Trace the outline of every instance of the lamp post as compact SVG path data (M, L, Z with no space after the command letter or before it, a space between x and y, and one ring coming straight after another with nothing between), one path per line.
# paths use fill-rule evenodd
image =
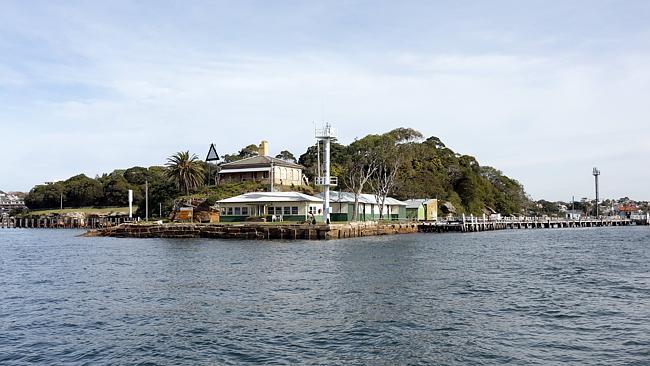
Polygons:
M597 218L599 214L598 208L599 200L599 178L600 172L595 166L592 173L595 179L595 194L596 200L595 205L596 207L595 212Z

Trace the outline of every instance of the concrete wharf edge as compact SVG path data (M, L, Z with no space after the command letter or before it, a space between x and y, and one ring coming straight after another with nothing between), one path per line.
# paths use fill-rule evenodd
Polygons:
M263 224L255 223L233 224L199 224L193 223L181 224L177 223L171 224L132 224L128 223L106 228L88 231L84 236L89 237L149 238L198 238L231 239L266 240L272 239L287 240L303 239L308 240L321 240L340 239L367 236L418 233L418 224L414 222L406 223L358 222L356 223L334 224L317 224L313 225L305 224Z

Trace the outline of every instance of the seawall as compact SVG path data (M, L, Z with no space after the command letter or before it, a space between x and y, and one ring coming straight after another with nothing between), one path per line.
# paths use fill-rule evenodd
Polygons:
M203 238L228 239L270 240L274 239L295 240L299 239L310 240L327 240L379 235L405 234L418 232L418 227L416 223L364 222L336 224L321 224L312 225L304 224L274 224L256 223L234 224L135 224L125 223L117 226L88 231L84 236L91 237L149 238Z

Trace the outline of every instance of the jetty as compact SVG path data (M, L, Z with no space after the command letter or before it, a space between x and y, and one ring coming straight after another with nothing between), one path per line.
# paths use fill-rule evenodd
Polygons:
M65 228L74 229L87 229L85 237L154 238L200 238L266 240L322 240L341 239L370 236L416 233L461 233L503 230L538 229L589 228L640 225L648 225L650 220L638 220L616 217L569 219L534 217L506 218L497 220L475 217L452 219L441 221L366 221L333 223L329 224L321 223L314 224L291 222L282 223L274 222L208 223L179 223L141 222L125 217L90 217L85 219L58 217L24 218L5 218L0 219L0 228L55 229Z
M532 217L514 218L508 218L497 220L489 220L484 218L474 217L455 220L434 222L418 222L418 231L429 233L460 232L475 232L514 229L542 229L565 228L585 228L615 226L627 226L635 224L649 224L646 222L636 222L630 219L617 217L597 218L565 219Z
M123 215L116 216L78 215L70 215L66 216L58 215L18 217L0 217L0 228L51 229L93 229L113 227L126 223L137 220Z

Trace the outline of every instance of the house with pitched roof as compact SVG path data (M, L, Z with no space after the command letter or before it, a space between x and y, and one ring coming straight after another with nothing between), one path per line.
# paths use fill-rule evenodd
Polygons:
M283 186L301 186L306 184L303 174L304 167L302 165L269 156L268 141L262 141L259 148L259 155L228 163L221 165L221 169L218 174L220 182L226 182L230 183L234 182L251 181L270 184L272 180L274 185Z
M217 204L220 210L220 222L240 222L252 219L263 219L267 221L307 221L312 218L319 222L323 222L322 211L322 199L298 192L252 192L218 201Z

